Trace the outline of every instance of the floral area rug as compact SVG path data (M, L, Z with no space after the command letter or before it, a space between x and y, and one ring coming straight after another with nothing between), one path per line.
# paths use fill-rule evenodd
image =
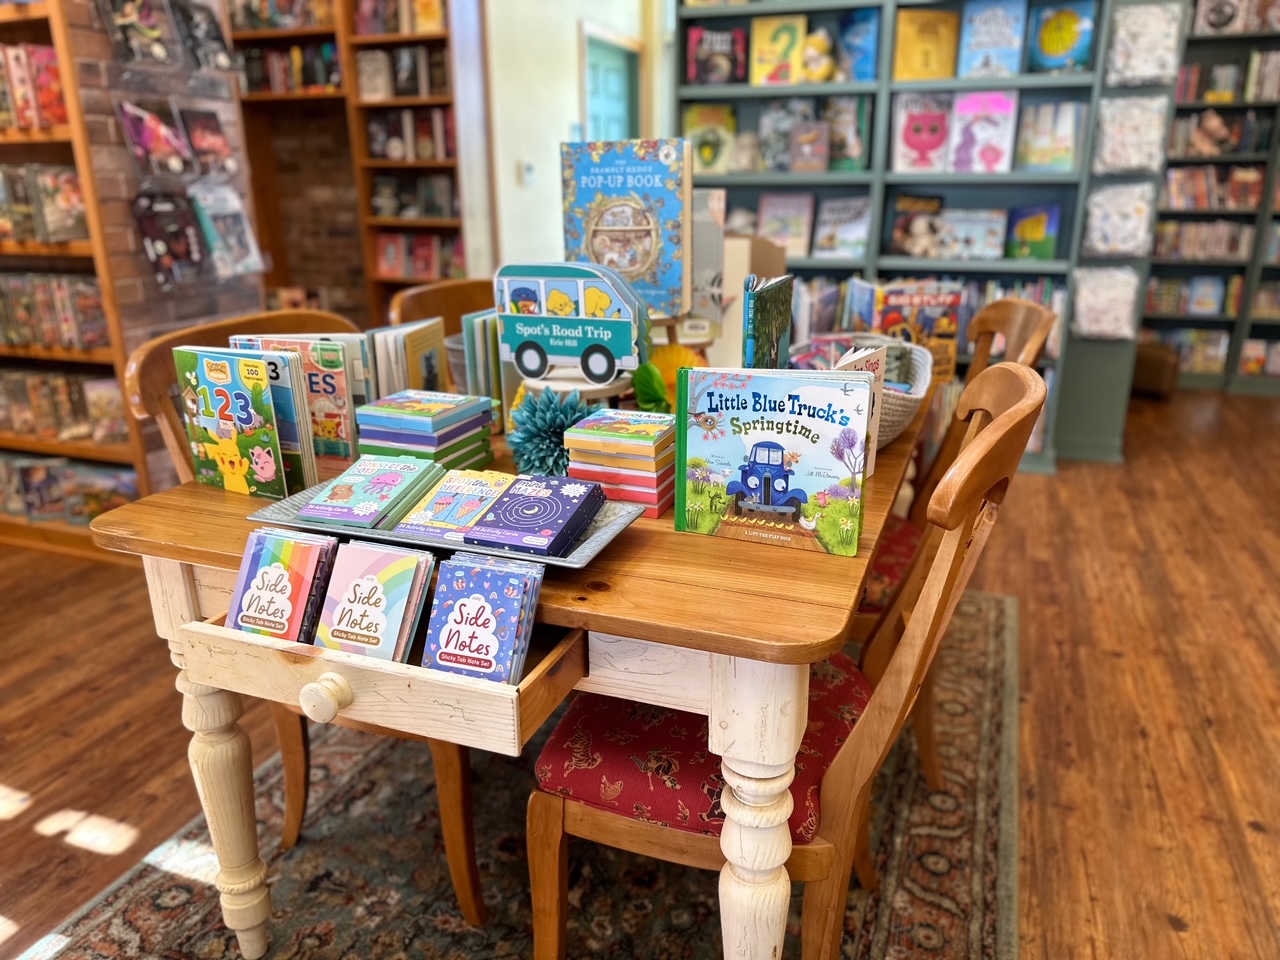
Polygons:
M517 759L473 751L477 851L491 917L484 929L470 928L458 912L444 859L431 760L426 744L315 726L310 811L301 844L286 853L277 847L283 799L280 760L267 763L257 772L257 816L273 897L270 957L304 960L449 960L532 955L524 818L540 737ZM876 785L872 834L883 886L870 895L854 882L848 900L842 957L899 960L1012 960L1016 953L1016 603L1010 598L970 592L961 603L936 661L937 727L947 787L931 794L920 773L913 736L906 733L890 755ZM202 816L154 851L119 882L28 951L20 960L75 960L239 958L234 937L223 927L213 880L217 866ZM721 956L716 873L681 867L573 839L570 843L569 957L705 960ZM795 885L786 956L799 957L801 886Z

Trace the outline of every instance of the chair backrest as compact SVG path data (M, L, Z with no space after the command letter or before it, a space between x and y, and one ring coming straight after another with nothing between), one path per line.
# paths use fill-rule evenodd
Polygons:
M247 315L203 325L184 328L153 339L139 346L131 355L125 373L125 392L132 415L139 420L155 419L181 483L195 479L186 430L177 399L177 375L172 354L173 347L184 345L226 347L231 336L261 334L314 334L359 332L351 321L333 313L309 310L283 310Z
M389 311L390 324L396 325L439 316L443 318L446 336L462 332L461 319L464 314L495 307L494 288L491 280L469 279L453 279L399 290L392 299Z
M859 805L865 802L875 776L909 715L935 651L978 560L1046 397L1045 383L1032 368L1012 363L999 363L975 377L959 399L958 417L969 424L969 437L928 504L929 530L921 550L933 558L902 636L874 690L869 703L826 774L821 789L821 837L838 844L849 840Z
M996 334L1003 335L1006 343L1004 357L1008 360L1033 368L1040 359L1056 318L1054 313L1042 305L1020 299L1006 298L987 305L973 318L968 327L968 338L976 344L967 375L967 382L971 382L987 368ZM966 425L954 416L927 472L917 484L909 520L916 526L925 529L929 501L943 476L953 463L961 447Z

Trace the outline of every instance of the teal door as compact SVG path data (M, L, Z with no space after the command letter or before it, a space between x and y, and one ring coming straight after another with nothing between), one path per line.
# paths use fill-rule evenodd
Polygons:
M587 140L620 140L633 139L639 137L638 96L638 57L634 52L594 38L588 38L586 74L587 92Z

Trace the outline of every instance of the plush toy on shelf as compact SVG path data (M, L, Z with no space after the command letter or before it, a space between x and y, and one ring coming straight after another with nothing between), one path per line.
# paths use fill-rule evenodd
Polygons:
M833 42L830 34L826 28L820 28L807 35L803 52L803 65L801 82L824 83L833 80L837 71L837 65L833 53Z
M1207 109L1201 114L1197 125L1191 132L1187 152L1189 156L1217 156L1231 149L1231 132L1220 114L1212 109Z

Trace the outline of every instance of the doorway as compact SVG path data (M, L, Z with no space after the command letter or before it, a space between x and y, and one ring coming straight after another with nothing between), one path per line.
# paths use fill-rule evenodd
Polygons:
M584 23L583 129L587 140L626 140L640 137L640 42L595 30Z

